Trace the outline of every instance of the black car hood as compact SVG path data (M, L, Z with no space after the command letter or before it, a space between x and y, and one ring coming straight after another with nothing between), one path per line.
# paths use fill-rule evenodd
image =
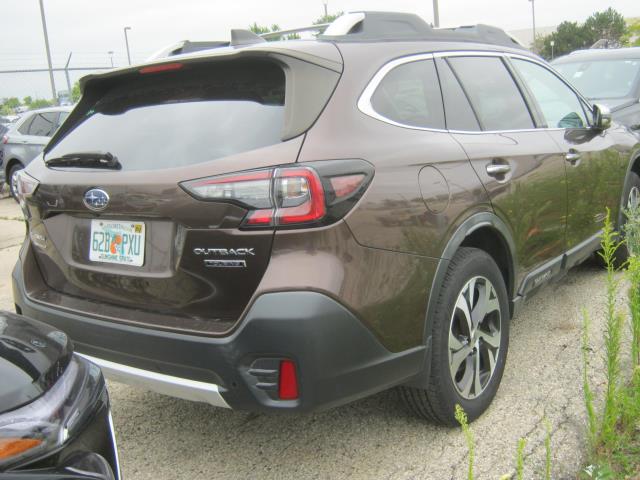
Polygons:
M611 109L612 113L618 110L625 108L638 102L638 99L634 99L633 97L627 97L623 98L606 98L602 99L596 98L590 98L592 103L597 103L605 105Z
M73 350L72 345L66 334L37 321L4 311L0 311L0 413L10 411L32 401L47 391L59 378L68 366Z

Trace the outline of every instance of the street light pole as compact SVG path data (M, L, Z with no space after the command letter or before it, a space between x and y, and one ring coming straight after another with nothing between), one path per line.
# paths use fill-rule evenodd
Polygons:
M49 43L44 10L43 0L39 0L44 37L48 66L53 101L57 104L58 103L54 77L51 58Z
M535 0L528 0L531 2L532 6L532 16L533 36L533 49L535 53L536 32L535 13Z
M113 56L114 52L113 51L109 51L107 52L110 56L111 65L112 69L114 67Z
M328 18L328 0L324 0L322 1L324 9L324 12L325 20L327 16Z
M555 59L554 58L554 49L555 41L553 40L550 41L551 51L551 60Z
M434 25L437 29L440 26L438 0L433 0L433 9L434 21Z
M128 62L129 65L131 65L131 61L129 45L128 40L127 31L132 29L128 26L126 27L124 27L124 32L126 47Z

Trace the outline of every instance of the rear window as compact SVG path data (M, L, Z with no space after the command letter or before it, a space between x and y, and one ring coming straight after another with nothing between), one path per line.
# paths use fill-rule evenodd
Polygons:
M70 153L93 152L108 152L116 156L125 170L138 170L187 166L251 150L280 142L284 123L285 77L282 68L272 62L254 61L248 62L221 62L205 67L185 64L180 70L159 73L137 74L108 89L95 104L87 108L81 120L47 153L46 158L54 158Z

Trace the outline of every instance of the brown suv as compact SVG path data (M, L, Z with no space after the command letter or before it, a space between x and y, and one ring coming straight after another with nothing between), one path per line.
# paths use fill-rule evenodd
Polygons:
M435 31L414 15L381 13L346 14L317 39L268 43L245 32L233 31L231 45L84 78L82 99L42 153L19 176L18 191L30 228L13 275L16 310L67 331L79 351L103 367L106 375L175 396L238 409L303 411L339 405L397 385L417 414L451 425L456 402L474 419L488 407L499 385L507 355L509 322L526 296L595 252L607 207L618 220L623 202L637 198L640 185L640 146L626 129L612 124L605 109L591 105L544 62L497 29L481 26Z

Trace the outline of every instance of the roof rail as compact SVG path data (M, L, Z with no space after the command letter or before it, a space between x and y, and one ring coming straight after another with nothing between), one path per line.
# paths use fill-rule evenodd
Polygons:
M264 39L277 39L284 36L300 33L307 32L321 32L326 30L332 23L323 23L309 26L286 30L264 33L259 35Z
M335 20L319 38L321 39L348 42L367 41L383 41L396 40L477 42L519 48L524 48L517 40L499 28L482 24L450 28L434 28L428 24L418 15L409 13L360 11L347 13Z

